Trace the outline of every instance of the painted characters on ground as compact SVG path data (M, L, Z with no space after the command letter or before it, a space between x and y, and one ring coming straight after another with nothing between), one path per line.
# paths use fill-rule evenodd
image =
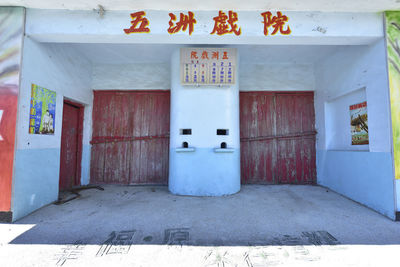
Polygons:
M395 174L396 179L400 179L400 104L400 48L400 12L396 11L385 12L386 18L386 35L387 41L388 63L389 80L390 90L391 112L392 123L393 145L394 156Z
M55 120L56 98L56 92L51 91L47 89L40 87L32 83L31 104L30 109L29 132L31 134L54 134L55 128Z
M355 104L350 106L350 114L351 136L352 138L351 143L353 145L364 145L369 144L368 127L367 103L368 102L363 102L361 103Z
M139 260L136 255L140 255L139 248L142 244L157 245L162 245L159 249L160 251L167 249L169 253L178 252L182 254L184 247L193 247L204 248L197 251L197 253L204 254L196 261L200 260L202 266L247 266L251 267L264 266L287 265L288 262L316 262L322 259L321 255L317 253L320 249L326 248L330 250L344 249L336 246L342 243L328 232L323 230L315 231L305 231L298 235L282 235L254 240L242 240L228 241L203 239L197 240L192 239L192 232L190 228L175 228L164 230L164 239L159 235L148 235L142 239L143 235L143 231L131 230L115 231L111 232L106 240L99 247L95 256L97 259L118 256L119 259L127 259L129 258ZM86 260L93 257L93 250L87 249L87 245L80 240L72 244L61 247L61 251L55 254L56 266L73 265L82 265L82 260ZM245 248L238 250L233 250L228 248L238 246ZM194 261L192 265L197 266L199 262ZM153 236L158 237L153 241ZM318 250L313 249L320 247Z

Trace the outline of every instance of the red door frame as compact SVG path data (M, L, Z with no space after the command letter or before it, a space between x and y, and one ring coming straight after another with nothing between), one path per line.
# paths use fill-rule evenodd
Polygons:
M81 185L81 173L82 157L83 137L83 130L84 110L84 105L78 103L70 100L68 99L64 99L63 104L68 104L75 107L79 109L78 126L78 139L77 156L76 171L75 176L75 180L74 180L72 185L77 186ZM60 165L61 163L62 165L62 161L60 157ZM61 177L61 171L60 176L59 180ZM60 166L61 169L61 165Z

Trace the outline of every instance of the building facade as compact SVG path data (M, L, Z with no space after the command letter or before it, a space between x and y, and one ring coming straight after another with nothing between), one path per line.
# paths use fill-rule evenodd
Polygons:
M215 196L237 193L242 184L310 184L322 185L369 207L394 220L400 209L399 121L398 102L400 95L400 12L327 12L229 9L209 9L171 11L167 9L109 10L101 6L93 10L73 10L12 7L1 7L0 64L1 68L0 85L0 212L2 221L14 221L58 199L59 191L89 184L168 184L171 193L184 195Z

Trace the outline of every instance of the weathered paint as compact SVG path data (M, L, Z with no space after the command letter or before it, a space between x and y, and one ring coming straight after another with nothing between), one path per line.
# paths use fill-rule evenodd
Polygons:
M71 189L72 187L80 184L81 172L82 144L83 118L83 107L77 105L68 101L64 101L63 114L63 120L61 141L60 176L59 190Z
M170 103L170 91L94 91L93 119L92 153L91 164L91 179L92 183L139 184L166 184L168 176L169 117Z
M296 92L288 93L266 92L240 92L240 123L241 145L241 175L242 183L283 183L302 184L315 183L316 179L315 162L315 141L313 92Z
M15 8L1 7L0 10L0 98L0 211L10 211L11 205L12 180L15 143L16 123L18 100L20 69L21 51L23 35L24 11L22 8Z

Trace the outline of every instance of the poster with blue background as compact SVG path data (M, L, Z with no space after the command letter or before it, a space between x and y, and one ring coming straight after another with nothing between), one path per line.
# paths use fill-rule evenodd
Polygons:
M55 130L55 121L56 99L56 92L40 87L34 84L32 84L31 100L30 107L29 134L42 134L53 135Z

